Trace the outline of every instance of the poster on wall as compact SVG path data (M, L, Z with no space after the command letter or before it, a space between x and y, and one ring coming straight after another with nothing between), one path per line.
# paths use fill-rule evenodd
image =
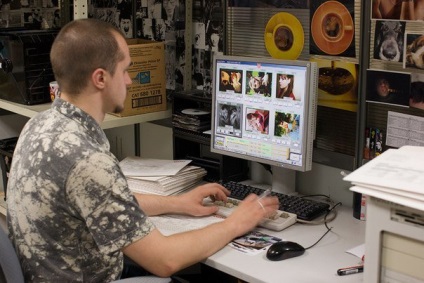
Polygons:
M211 75L211 64L214 54L222 54L224 51L224 25L225 21L224 16L224 1L220 0L193 0L193 50L192 54L193 68L192 89L203 90L207 95L211 95L212 88L211 87L212 80Z
M355 44L354 35L355 31L354 14L354 0L334 1L320 1L311 1L310 14L311 21L310 24L310 54L315 55L326 55L350 57L355 57Z
M132 38L134 34L133 31L133 11L132 6L133 4L132 0L120 0L108 1L88 0L88 18L94 18L99 19L103 21L108 22L120 29L126 38Z
M134 37L144 39L164 42L166 51L165 55L166 73L166 89L171 90L183 90L185 59L185 40L184 36L185 30L185 0L166 0L162 1L148 0L133 0L135 3L135 26Z
M24 27L30 29L53 29L61 27L60 10L59 5L57 0L51 0L39 2L35 1L17 0L11 0L7 1L2 1L0 5L0 28L9 28Z
M404 1L406 0L372 0L372 13L371 17L374 19L381 19L404 20L410 20L412 21L417 20L421 21L424 20L424 0Z
M251 1L245 0L230 0L228 4L230 8L231 7L260 7L264 8L269 7L281 8L290 9L304 9L308 8L308 2L310 1L300 0L274 0L276 1L260 0Z
M408 33L406 36L405 58L403 66L405 68L412 68L424 70L424 34L420 33L421 34L412 34Z
M374 59L385 61L398 62L403 62L404 42L406 22L402 21L393 21L377 20L376 23L374 41Z
M319 71L318 82L318 105L355 112L357 111L358 103L357 93L358 83L358 72L359 68L357 64L338 60L338 61L314 58L310 60L317 63Z
M411 91L410 97L409 106L413 108L416 108L424 110L424 74L420 73L412 73L411 76L411 88L410 93Z
M391 104L395 105L409 107L410 92L411 76L409 73L393 72L377 70L367 70L367 83L366 87L367 91L366 98L367 102L381 103L386 104Z

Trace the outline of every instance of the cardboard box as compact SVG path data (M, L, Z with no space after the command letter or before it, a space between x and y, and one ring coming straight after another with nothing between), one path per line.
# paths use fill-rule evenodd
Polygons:
M129 74L133 82L129 87L127 97L125 103L125 108L123 112L114 115L123 117L166 110L166 91L165 68L165 58L164 43L141 39L126 39L129 46L130 54L133 64L129 70Z

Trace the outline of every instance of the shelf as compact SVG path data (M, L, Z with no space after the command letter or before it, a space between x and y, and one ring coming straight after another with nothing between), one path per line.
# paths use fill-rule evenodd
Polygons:
M146 122L168 118L172 116L172 112L171 109L167 109L167 110L125 117L119 117L111 114L107 114L104 120L101 125L102 129L107 129ZM50 108L51 103L42 104L36 105L27 105L11 102L6 100L0 99L0 108L23 116L31 118L40 112L46 110Z

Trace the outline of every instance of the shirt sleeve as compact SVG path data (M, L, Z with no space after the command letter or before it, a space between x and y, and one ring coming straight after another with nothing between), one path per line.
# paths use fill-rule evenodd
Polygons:
M154 228L153 224L144 213L139 206L133 194L128 187L127 181L120 168L118 162L114 157L104 153L96 153L77 163L73 168L68 176L67 185L67 196L70 202L85 223L89 232L101 251L108 253L117 251L143 237L149 234Z

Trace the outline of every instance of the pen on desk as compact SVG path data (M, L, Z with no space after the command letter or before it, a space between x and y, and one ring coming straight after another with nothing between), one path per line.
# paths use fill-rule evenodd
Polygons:
M257 200L260 200L266 197L271 194L272 189L270 189L272 188L268 189L263 192L259 195L259 199Z
M364 269L363 265L359 265L361 266L355 266L343 268L341 268L337 270L337 274L340 276L346 275L359 273L363 272Z

